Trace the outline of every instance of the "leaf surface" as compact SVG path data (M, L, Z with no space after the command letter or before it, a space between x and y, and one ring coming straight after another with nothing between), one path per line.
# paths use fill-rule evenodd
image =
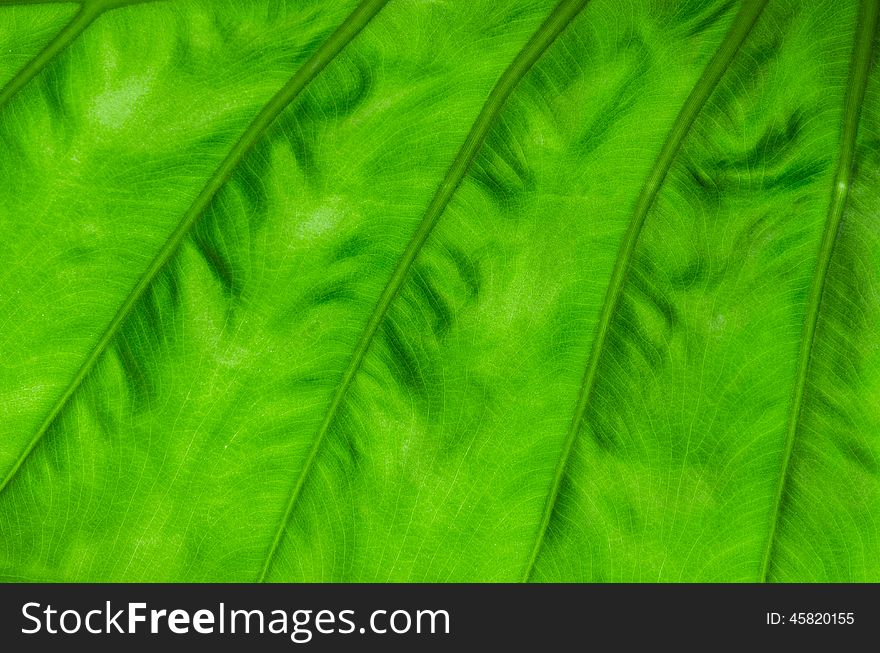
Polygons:
M880 581L880 355L875 326L880 318L880 139L876 1L642 2L623 0L429 3L406 0L322 3L173 1L0 4L0 579L39 581Z

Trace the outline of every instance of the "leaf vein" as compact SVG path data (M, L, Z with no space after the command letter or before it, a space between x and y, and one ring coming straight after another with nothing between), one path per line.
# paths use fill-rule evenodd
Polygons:
M383 321L392 302L400 290L412 265L480 149L505 102L522 78L589 0L562 0L517 55L495 84L445 176L441 182L420 223L398 262L371 315L332 399L302 469L293 488L258 581L264 581L272 564L296 503L323 442L335 421L337 414L371 344Z
M771 562L776 546L778 529L789 478L794 445L801 421L806 384L810 371L812 353L827 276L837 236L843 217L852 180L859 120L866 89L871 62L873 43L878 23L878 0L863 0L860 8L845 103L840 149L823 237L808 301L801 340L796 381L793 390L780 474L770 518L770 529L762 560L761 582L768 582Z
M83 5L70 21L65 25L51 41L5 84L0 93L0 108L6 105L11 98L43 70L65 49L80 36L83 32L103 11L91 5Z
M294 74L290 79L264 106L220 164L122 304L74 377L56 402L27 446L0 485L0 493L6 488L106 350L135 306L167 263L174 255L185 237L220 189L231 176L239 164L274 120L326 66L364 27L389 0L364 0L338 28ZM84 16L90 22L102 12L89 7L111 6L106 3L86 4L78 16Z
M531 579L537 559L541 551L575 441L585 416L596 380L600 358L620 300L636 245L647 215L683 142L696 118L760 15L768 0L746 0L719 48L681 109L636 202L634 213L619 250L607 289L573 417L553 479L534 546L523 576L523 581L527 582Z

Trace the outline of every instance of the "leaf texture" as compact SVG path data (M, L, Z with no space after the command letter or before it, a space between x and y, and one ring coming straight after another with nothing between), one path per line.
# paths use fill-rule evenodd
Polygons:
M0 578L11 581L880 581L880 275L877 2L584 0L291 2L179 0L137 3L87 0L82 5L0 2Z

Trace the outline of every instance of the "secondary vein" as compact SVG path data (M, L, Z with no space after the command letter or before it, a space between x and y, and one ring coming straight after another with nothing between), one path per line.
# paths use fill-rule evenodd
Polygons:
M127 6L160 0L78 0L71 2L60 2L56 0L12 0L10 1L0 1L0 6L18 6L26 4L80 4L80 8L68 24L63 27L55 37L11 79L0 90L0 108L44 69L64 50L82 34L85 29L101 15L107 11Z
M801 420L806 383L809 374L813 347L826 280L837 236L846 206L852 179L860 114L866 90L872 55L873 43L878 24L878 0L866 0L861 2L845 104L839 155L825 228L809 298L803 327L797 374L791 403L780 476L770 517L770 529L762 560L760 582L767 582L775 546L783 501L788 481L794 445Z
M542 516L537 537L522 578L526 582L530 580L539 554L542 548L575 440L582 424L595 385L599 363L612 322L621 298L636 245L647 215L682 143L699 113L762 12L767 0L746 0L718 50L707 66L679 113L637 200L633 216L619 250L606 293L571 424L565 440Z
M90 4L84 4L69 23L33 58L0 90L0 107L2 107L20 90L42 71L58 54L79 37L82 33L104 10Z
M84 4L84 0L0 0L0 6L15 6L33 4Z
M4 490L49 429L64 407L103 354L137 303L166 264L176 252L184 238L221 188L272 122L299 94L308 84L366 25L383 7L389 0L364 0L338 28L296 72L290 79L265 105L220 164L129 294L76 374L49 412L36 433L0 485L0 493ZM78 16L86 15L90 23L95 17L89 7L119 5L111 1L93 5L87 4Z
M0 7L5 6L15 7L16 6L38 4L53 4L57 5L68 4L88 5L95 13L99 14L112 9L124 7L136 4L141 4L153 2L171 1L169 0L0 0Z
M383 320L390 305L400 290L411 266L452 197L478 152L507 99L522 78L586 4L588 0L562 0L518 54L496 83L430 203L417 229L399 260L370 317L340 382L335 391L302 470L292 491L258 581L264 581L272 564L295 505L323 442L334 423L342 403Z

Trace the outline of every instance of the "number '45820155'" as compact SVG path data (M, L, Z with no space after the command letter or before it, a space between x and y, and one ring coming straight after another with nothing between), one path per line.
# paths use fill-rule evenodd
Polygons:
M766 624L771 625L796 624L799 625L849 625L854 624L854 612L840 612L836 613L826 612L793 612L787 617L780 613L776 612L768 612L766 615Z

